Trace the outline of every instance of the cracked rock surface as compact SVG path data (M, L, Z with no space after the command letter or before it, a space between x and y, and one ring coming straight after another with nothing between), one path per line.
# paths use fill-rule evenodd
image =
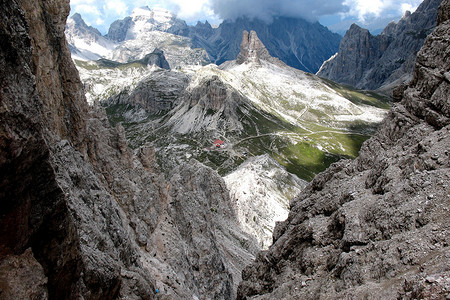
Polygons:
M3 0L0 6L0 144L0 299L178 299L231 299L235 297L241 269L252 260L257 249L254 240L238 228L234 209L223 179L214 171L193 160L179 167L169 180L165 179L155 160L155 149L143 146L134 152L126 145L124 130L121 126L111 128L103 108L87 105L79 76L71 59L64 33L65 22L70 10L69 1Z

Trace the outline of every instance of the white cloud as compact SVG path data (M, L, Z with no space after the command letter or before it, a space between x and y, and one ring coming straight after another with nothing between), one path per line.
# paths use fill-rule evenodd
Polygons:
M120 0L109 0L105 2L104 8L105 14L109 14L111 13L118 16L124 16L128 15L128 7L126 3L124 1Z
M213 23L219 23L221 19L234 18L241 16L257 17L262 19L269 20L276 16L302 17L308 19L317 19L325 15L340 15L344 17L355 18L362 20L378 18L388 14L403 15L405 10L414 11L422 0L294 0L168 0L71 0L72 13L79 12L88 24L96 24L102 32L106 32L110 24L117 19L127 17L135 7L148 6L152 8L158 7L167 9L175 13L189 24L194 24L198 19L203 21L207 19Z
M100 11L96 6L87 4L78 4L80 5L75 5L73 10L78 13L83 14L99 16L101 15L101 13Z
M105 20L101 18L97 18L95 22L96 25L101 25L105 24Z
M211 11L210 6L210 4L208 0L193 0L189 1L177 0L171 0L180 8L179 12L180 16L192 17L199 14L203 13L207 10Z
M198 20L213 19L217 19L214 12L211 7L211 0L192 0L188 1L184 0L151 0L153 1L138 0L139 5L134 5L137 6L147 5L151 8L163 8L173 12L181 19L185 20L189 23L192 23Z
M397 15L403 15L405 9L414 10L423 0L324 0L316 0L312 1L308 0L210 0L211 6L216 14L224 18L235 18L240 16L257 17L263 19L269 20L275 16L281 16L300 17L308 19L317 19L323 16L330 15L340 15L346 18L356 18L361 20L372 19L394 14Z
M367 17L379 16L384 9L388 6L390 1L382 0L369 0L371 1L363 0L345 0L343 4L349 7L349 11L343 15L348 16L356 17L363 22Z
M71 0L70 3L72 6L76 5L87 4L91 4L95 2L95 0Z
M400 14L404 14L405 10L406 11L414 12L420 4L420 1L412 1L408 3L402 3L398 11Z
M219 0L211 0L211 4L214 12L224 19L231 18L231 19L242 16L254 17L266 20L270 20L274 17L278 16L299 17L305 18L311 20L317 19L321 16L334 14L343 11L345 8L342 2L344 0L316 0L312 1L300 0Z
M349 7L349 10L342 14L346 17L350 16L353 17L357 17L360 21L364 21L368 18L377 18L389 12L395 12L396 14L403 15L406 10L414 11L423 0L414 0L402 1L402 2L394 0L344 0L343 4Z

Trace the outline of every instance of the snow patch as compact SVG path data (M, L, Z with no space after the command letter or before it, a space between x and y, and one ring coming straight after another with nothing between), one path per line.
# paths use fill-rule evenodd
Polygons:
M335 54L331 56L328 60L324 61L323 63L316 74L317 75L321 72L325 65L332 61L333 60L337 57L338 53L335 53Z

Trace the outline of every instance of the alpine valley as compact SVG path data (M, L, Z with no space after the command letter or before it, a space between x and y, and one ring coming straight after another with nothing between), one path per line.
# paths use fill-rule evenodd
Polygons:
M271 22L241 17L213 27L207 22L189 26L169 11L144 7L136 8L129 17L113 22L106 35L87 25L79 13L69 17L70 0L0 0L0 299L448 299L450 291L450 126L450 0L425 0L416 12L389 26L377 38L353 24L343 39L318 23L290 17L274 17ZM392 97L343 85L332 80L385 92L395 89Z
M333 83L289 66L271 55L254 30L237 32L240 42L240 52L219 66L210 62L211 55L204 50L193 47L198 36L207 24L190 27L167 11L151 10L146 7L135 9L130 17L112 24L107 36L103 37L86 25L77 13L69 21L65 32L72 44L72 55L84 84L88 102L105 107L111 126L123 126L129 147L134 149L150 145L154 148L156 163L167 176L180 165L193 159L213 169L226 179L227 187L238 206L238 218L246 232L255 236L260 247L266 248L270 245L274 223L286 219L290 201L316 174L342 158L355 158L362 144L375 130L389 108L389 99L368 91L359 91ZM323 32L321 40L333 35L320 25L302 21L310 27L317 27ZM261 203L248 210L250 203L257 199ZM238 21L232 31L236 33L243 23ZM96 55L104 55L98 60L85 60ZM250 184L250 169L256 181ZM90 53L88 49L104 49L96 53ZM108 48L100 45L114 45Z

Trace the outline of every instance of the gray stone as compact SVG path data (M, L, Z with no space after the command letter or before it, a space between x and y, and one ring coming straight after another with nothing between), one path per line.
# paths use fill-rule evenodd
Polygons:
M4 1L0 7L0 69L1 100L0 119L0 204L2 213L0 217L0 277L2 297L14 299L38 298L71 299L156 299L156 287L161 290L158 297L188 299L196 295L200 298L233 299L240 276L240 270L251 261L256 250L254 241L239 229L225 183L217 173L195 162L178 169L183 175L175 174L167 181L156 165L154 148L144 147L133 152L127 145L122 126L111 127L103 109L95 105L88 107L78 75L70 55L64 33L65 21L70 9L69 1L23 1ZM206 205L215 210L205 210Z
M379 36L373 36L365 29L353 24L347 32L340 45L338 54L323 64L317 75L341 83L350 85L360 89L371 89L390 94L397 85L408 83L412 76L417 53L422 46L426 37L436 25L437 9L442 0L425 0L414 13L407 14L397 23L390 23Z

